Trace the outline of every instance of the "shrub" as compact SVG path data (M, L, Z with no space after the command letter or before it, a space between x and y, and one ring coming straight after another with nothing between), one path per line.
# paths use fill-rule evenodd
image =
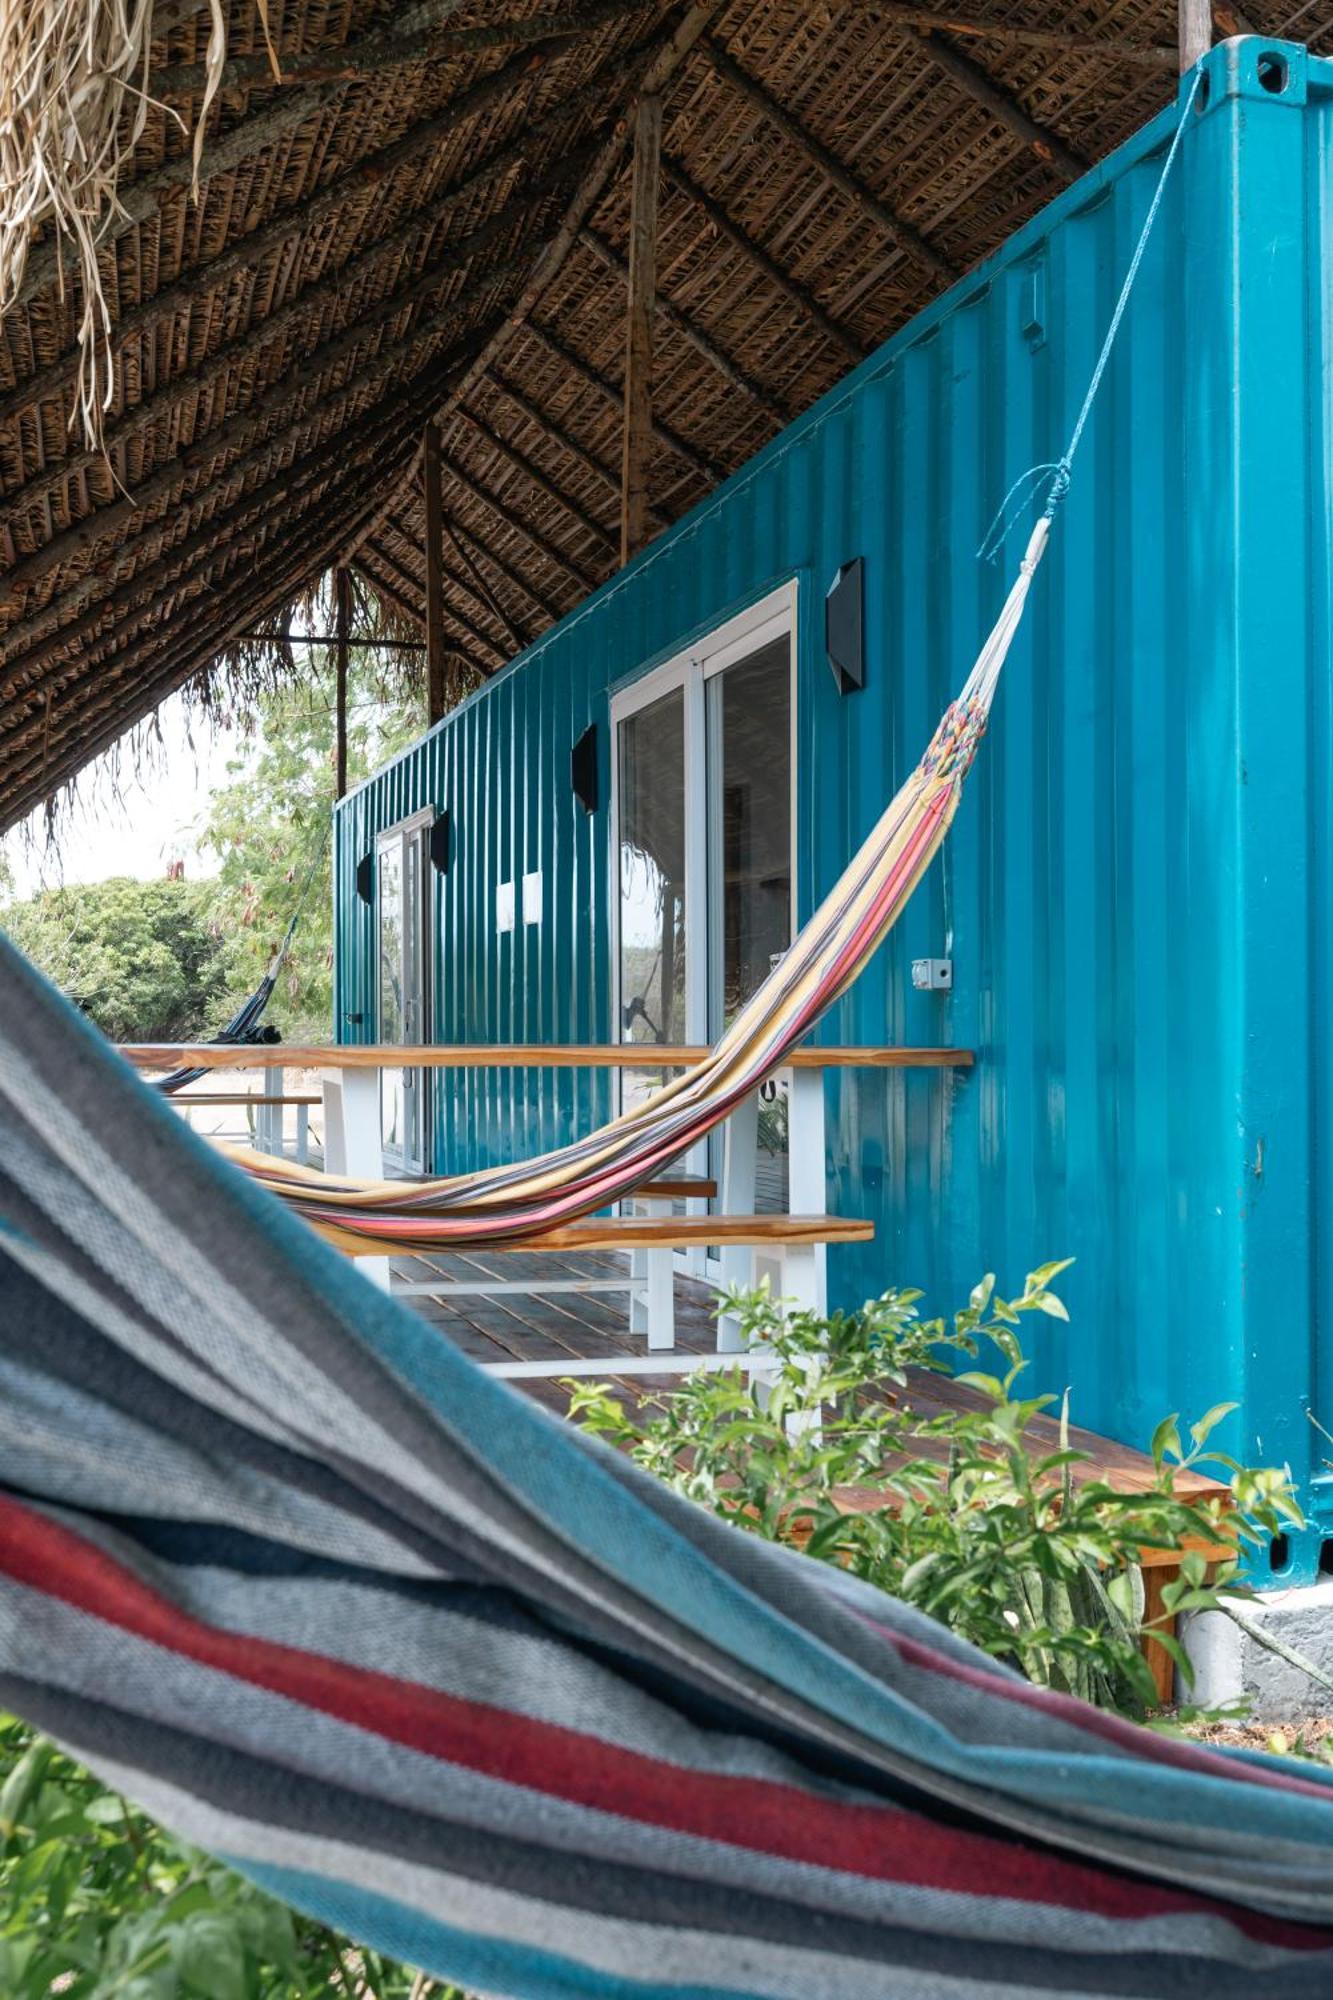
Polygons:
M226 1867L179 1843L45 1739L12 1718L0 1718L0 1994L12 2000L266 2000L327 2000L338 1995L369 2000L464 2000L454 1991L341 1940L322 1925L301 1918Z
M1055 1398L1017 1393L1028 1364L1016 1329L1029 1314L1067 1316L1050 1284L1064 1264L1033 1272L1020 1298L1005 1302L987 1277L951 1322L921 1318L918 1292L894 1290L851 1314L788 1313L766 1290L726 1294L718 1310L737 1315L747 1344L769 1350L765 1372L701 1371L632 1413L604 1385L570 1384L573 1415L683 1493L744 1528L837 1564L913 1605L1036 1682L1141 1717L1158 1701L1141 1640L1151 1630L1188 1676L1189 1664L1173 1637L1146 1620L1140 1553L1145 1548L1181 1551L1181 1575L1165 1592L1166 1612L1214 1608L1220 1592L1237 1590L1237 1564L1227 1563L1209 1580L1204 1556L1187 1545L1235 1538L1238 1551L1301 1518L1285 1473L1246 1469L1206 1448L1212 1430L1235 1406L1219 1404L1190 1428L1187 1450L1174 1416L1159 1426L1152 1444L1155 1478L1148 1492L1126 1493L1075 1472L1087 1456L1068 1445L1068 1403L1061 1407L1059 1448L1035 1448L1028 1435L1033 1418L1052 1409ZM932 1412L915 1405L914 1371L940 1372L985 1356L991 1365L960 1375L976 1396L976 1408ZM1227 1482L1231 1503L1183 1497L1177 1490L1180 1471L1203 1465Z

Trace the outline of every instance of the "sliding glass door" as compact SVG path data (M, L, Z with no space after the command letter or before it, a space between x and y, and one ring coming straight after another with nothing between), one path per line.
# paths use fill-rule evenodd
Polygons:
M435 815L430 810L381 834L377 844L378 1000L377 1040L382 1044L423 1045L431 1036L430 969L432 963L428 858L429 829ZM425 1172L428 1141L428 1072L416 1067L381 1071L381 1133L386 1162L406 1172Z
M710 1043L723 1032L790 944L794 923L792 718L794 589L785 589L616 697L613 707L616 747L615 833L617 937L617 1018L622 1039L644 1044ZM770 1086L761 1105L757 1202L762 1212L787 1206L786 1086ZM625 1107L660 1079L661 1072L628 1072L622 1089ZM691 1164L717 1175L717 1148Z

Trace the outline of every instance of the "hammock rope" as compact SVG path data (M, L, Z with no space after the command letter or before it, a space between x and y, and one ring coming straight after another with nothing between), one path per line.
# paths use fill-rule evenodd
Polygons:
M771 1073L846 991L895 923L949 832L1055 518L1070 488L1072 468L1115 347L1198 93L1203 72L1197 69L1189 86L1066 449L1059 460L1031 468L1011 487L978 554L997 553L1012 525L1010 505L1021 490L1029 498L1043 475L1050 480L1045 506L1029 537L1014 583L962 690L946 712L925 754L825 900L708 1055L698 1065L647 1095L634 1109L576 1142L524 1163L461 1175L405 1182L328 1176L249 1149L230 1149L235 1160L344 1251L431 1250L529 1237L618 1201L706 1136Z

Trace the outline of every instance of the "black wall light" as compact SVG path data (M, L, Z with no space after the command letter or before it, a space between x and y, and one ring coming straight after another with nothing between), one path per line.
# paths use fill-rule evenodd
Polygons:
M571 754L571 782L573 791L586 812L590 815L597 810L599 799L598 776L598 732L596 724L591 724L574 744Z
M373 854L367 853L357 862L355 876L357 894L362 901L368 905L373 901L374 861Z
M440 810L431 825L429 840L430 860L437 873L443 874L449 869L451 853L451 820L449 810Z
M826 593L826 646L830 666L841 695L864 687L864 559L859 557L841 565Z

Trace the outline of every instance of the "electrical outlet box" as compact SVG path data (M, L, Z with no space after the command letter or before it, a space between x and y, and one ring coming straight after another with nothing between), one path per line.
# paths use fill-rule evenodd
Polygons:
M495 898L496 927L498 934L512 933L515 928L516 909L515 904L515 886L513 881L497 883Z
M912 961L912 986L919 991L950 991L953 984L953 964L951 959L941 958L926 958Z

